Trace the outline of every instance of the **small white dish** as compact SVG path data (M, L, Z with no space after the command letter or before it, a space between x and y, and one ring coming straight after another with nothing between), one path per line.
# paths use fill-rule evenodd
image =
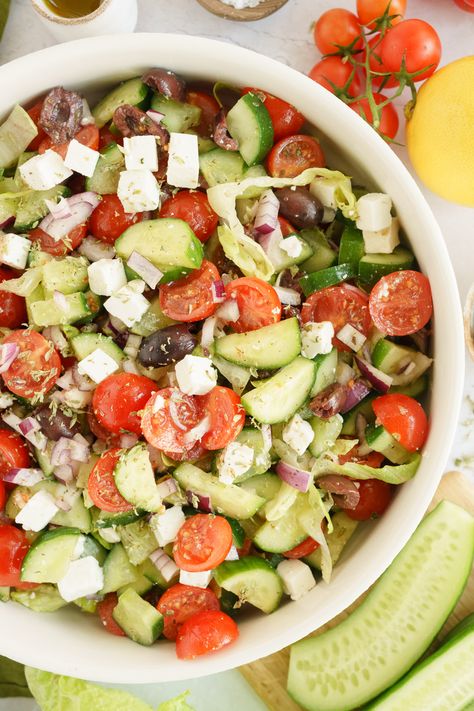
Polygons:
M137 0L103 0L95 11L87 15L75 18L69 18L63 17L53 12L44 0L31 0L31 4L42 22L59 42L63 42L92 36L125 32L133 32L136 27L138 17Z

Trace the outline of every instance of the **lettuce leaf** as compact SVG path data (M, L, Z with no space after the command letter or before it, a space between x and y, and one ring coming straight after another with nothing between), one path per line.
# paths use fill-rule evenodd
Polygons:
M324 456L317 460L313 467L312 471L317 483L317 477L324 474L338 474L352 478L361 480L370 479L378 479L387 483L396 485L401 484L413 478L418 468L421 461L421 454L415 453L407 463L402 465L386 465L379 468L375 468L353 462L348 462L341 465L329 458Z
M30 295L39 285L42 279L42 267L34 267L26 270L23 275L18 278L2 282L1 287L1 291L4 291L16 294L19 296L26 297Z
M157 711L193 711L192 707L187 703L188 692L184 692L184 693L175 698L163 703L158 707Z
M16 662L5 657L0 656L0 698L25 697L31 697L31 693L28 688L25 676L23 665Z
M321 554L321 571L323 579L327 584L330 580L332 572L332 560L329 548L324 534L322 528L323 519L325 518L329 521L328 533L332 532L333 528L329 513L330 506L332 505L332 498L329 496L327 505L323 500L320 493L315 486L311 486L308 492L308 501L309 505L308 509L302 512L300 516L300 522L306 533L319 543Z

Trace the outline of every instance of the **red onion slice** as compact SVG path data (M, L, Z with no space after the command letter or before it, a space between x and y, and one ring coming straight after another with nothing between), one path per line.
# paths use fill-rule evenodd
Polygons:
M77 251L91 262L98 261L105 258L111 259L115 257L116 252L113 246L91 236L87 236L82 242Z
M52 200L45 200L45 203L49 210L51 215L56 219L70 218L72 214L68 199L62 197L57 203Z
M0 345L0 373L5 373L17 357L20 351L18 345L11 343L8 343Z
M53 293L53 300L60 310L65 311L66 311L68 307L68 303L65 295L61 292L57 290L56 289Z
M6 412L1 415L2 420L10 427L15 431L20 434L22 434L19 426L22 421L20 417L11 412Z
M193 443L198 441L209 431L211 424L209 416L206 416L195 426L188 431L183 437L183 443L188 444Z
M393 380L390 376L384 373L363 359L357 356L355 356L356 363L362 375L366 377L368 381L372 384L375 389L382 393L387 393L392 384Z
M229 299L223 303L216 312L216 316L223 321L232 323L238 321L240 314L238 304L236 300L232 299Z
M312 481L312 475L306 471L298 469L280 460L275 467L276 472L280 478L290 486L302 492L307 492Z
M366 427L367 423L366 419L363 414L359 412L356 417L355 423L356 433L359 440L359 443L357 447L357 453L361 456L365 456L372 452L372 448L368 445L365 434Z
M18 485L27 486L33 486L44 479L44 474L40 468L14 468L3 475L3 480L6 482Z
M27 417L19 423L19 428L21 433L25 436L31 432L34 432L40 429L39 423L32 417Z
M63 482L68 483L72 481L74 477L73 469L70 464L60 464L62 465L55 466L53 470L54 476L59 480Z
M197 493L187 489L186 493L186 497L190 505L206 513L212 513L213 511L211 500L209 496L207 495Z
M124 372L131 373L136 375L140 375L142 374L137 366L137 364L135 360L130 358L125 360L122 363L122 368Z
M162 500L169 496L177 492L178 489L176 481L170 477L160 482L157 486L157 491Z
M66 199L70 214L69 216L61 217L56 217L51 213L46 216L41 222L39 227L56 241L58 241L68 235L74 229L87 221L93 211L98 205L100 201L100 197L95 193L91 192L84 192Z
M370 393L371 389L367 382L361 378L349 382L345 387L347 392L344 404L340 411L343 414L349 411L365 398Z
M318 486L335 495L335 502L342 508L352 510L356 508L359 502L360 498L358 483L346 477L340 475L328 474L317 478L316 482Z
M58 326L51 326L46 328L42 331L42 335L54 345L62 354L66 353L68 346L68 342Z
M162 575L166 582L170 582L179 573L179 569L171 558L167 555L163 549L160 548L150 554L149 558Z
M154 264L134 250L127 261L127 265L141 277L151 289L155 289L159 282L161 281L163 274Z
M215 331L217 324L217 317L213 316L209 317L204 321L201 334L201 345L204 351L208 351L214 340L215 335Z
M76 387L81 391L85 392L89 392L93 391L96 387L96 383L90 378L85 374L80 372L76 362L72 368L72 375L73 381Z
M146 112L147 116L153 120L156 124L160 125L162 121L162 120L165 116L166 115L162 113L151 109Z
M61 465L70 465L72 460L70 444L71 440L62 436L54 445L51 452L51 463L54 468Z
M75 382L72 369L68 369L70 370L65 371L63 375L56 381L56 385L62 389L67 390L75 386Z
M212 282L211 286L212 298L214 303L221 303L225 301L226 297L225 288L222 279L219 279Z
M262 194L259 200L254 223L254 231L263 235L272 233L278 227L278 214L280 206L280 202L279 201L271 189L269 189Z
M274 286L274 290L275 290L282 304L286 304L296 306L301 303L301 295L294 289L286 287Z
M129 449L133 447L138 441L138 436L133 433L125 433L120 436L119 444L120 448Z

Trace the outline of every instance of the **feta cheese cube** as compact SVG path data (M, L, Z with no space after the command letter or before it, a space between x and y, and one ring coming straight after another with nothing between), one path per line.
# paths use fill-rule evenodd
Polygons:
M98 295L110 296L127 284L127 280L123 264L120 259L113 259L103 258L89 265L88 270L88 274L89 284L91 291Z
M150 303L142 294L139 289L138 284L143 285L142 292L144 289L145 283L141 280L133 280L118 290L104 302L104 306L107 311L124 323L127 327L131 327L141 319L144 314L149 310Z
M247 472L253 463L254 456L254 452L253 448L238 442L232 442L223 449L218 458L217 465L219 480L224 483L228 484L232 484L235 479Z
M0 262L15 269L23 269L26 267L28 255L31 247L31 241L23 236L11 233L0 233Z
M281 578L283 583L284 592L290 596L292 600L298 600L317 585L310 567L302 561L298 559L284 560L277 567L277 572Z
M75 139L72 139L69 144L64 163L66 166L75 172L87 177L92 177L98 161L101 156L99 152L84 145Z
M369 193L360 197L357 202L356 207L358 216L356 222L357 227L362 230L376 231L385 229L389 227L391 222L391 211L392 203L391 199L387 194L379 193Z
M389 227L378 231L363 230L364 247L367 254L372 254L376 253L385 254L390 254L399 243L399 219L395 217L392 219Z
M158 159L157 144L155 136L151 135L140 135L129 138L125 137L123 143L123 151L125 158L125 165L127 170L144 169L154 172L158 170Z
M299 239L296 235L291 235L291 236L284 238L279 244L280 249L287 253L290 258L294 259L298 258L301 254L303 248L301 243Z
M0 392L0 410L2 410L6 409L10 407L14 404L15 400L13 396L10 393L6 392ZM2 310L0 306L0 314Z
M185 520L185 516L181 506L176 505L166 509L162 514L155 514L150 517L150 524L158 543L162 547L175 541L178 532Z
M203 395L211 391L215 386L217 382L217 370L214 368L210 359L203 357L190 355L186 355L183 359L176 364L175 369L176 376L180 390L189 395Z
M207 571L195 572L191 572L180 570L179 583L185 585L201 588L207 588L211 580L212 576L212 570Z
M295 414L282 430L282 440L287 444L300 456L305 452L313 440L314 436L314 432L310 424L302 418L299 414Z
M195 189L198 185L199 179L199 165L198 140L196 135L171 132L170 136L167 172L167 183L171 186Z
M100 348L98 348L78 362L78 369L79 373L89 376L95 383L99 383L107 377L119 369L119 365L116 360L115 360Z
M52 495L44 490L40 490L31 497L15 518L15 522L22 525L23 529L37 532L43 529L53 518L59 510Z
M120 175L117 194L121 202L126 213L133 213L158 209L160 202L160 191L156 179L151 171L143 169L122 171Z
M350 348L355 352L359 351L362 347L367 339L364 334L363 334L348 323L343 328L338 331L336 335L339 340Z
M239 560L239 554L236 547L232 545L225 559L227 561L232 561Z
M86 557L71 561L65 575L58 583L58 590L61 596L65 601L70 602L79 598L97 593L102 589L104 581L103 571L98 562L93 556L86 556Z
M21 177L28 186L34 190L42 191L50 189L61 183L72 175L73 171L66 166L60 155L51 149L49 149L43 154L37 155L22 164L19 169Z
M334 336L334 329L333 324L329 321L324 321L320 322L308 322L302 326L301 332L302 342L302 355L308 359L312 359L317 355L330 353L332 349L332 340Z

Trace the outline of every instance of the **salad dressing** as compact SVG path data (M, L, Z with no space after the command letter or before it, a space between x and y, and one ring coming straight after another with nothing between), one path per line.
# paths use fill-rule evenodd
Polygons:
M101 3L101 0L45 0L45 3L48 9L57 15L64 18L77 18L86 16L96 11L99 7Z

